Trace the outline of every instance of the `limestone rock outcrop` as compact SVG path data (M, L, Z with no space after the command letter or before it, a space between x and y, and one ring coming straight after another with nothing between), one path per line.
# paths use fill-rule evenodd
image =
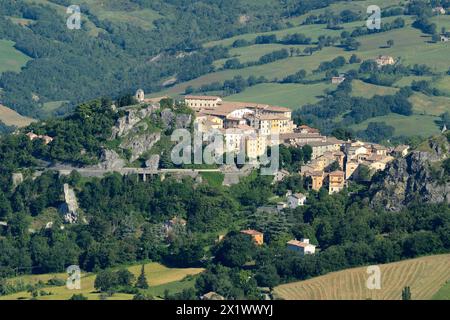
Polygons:
M64 184L64 202L60 207L60 211L64 216L64 221L67 223L72 224L77 222L78 220L78 212L79 208L76 196L74 191L68 184Z
M159 108L157 105L151 105L143 109L132 109L127 111L127 115L118 119L116 125L112 129L112 134L111 139L114 139L118 137L122 137L127 135L139 122L150 115Z
M94 167L101 169L108 170L120 169L124 167L126 163L125 160L120 157L114 150L104 149L102 152L100 159L100 163Z
M154 133L146 133L141 135L129 137L123 141L120 145L121 148L128 149L131 151L131 156L130 161L132 162L139 158L143 153L151 149L154 145L156 143L160 140L161 134L158 132Z
M375 176L369 189L370 201L372 206L381 206L388 210L395 211L399 211L412 202L416 200L429 203L450 203L450 183L449 179L441 165L442 161L450 157L449 151L449 144L442 139L439 141L432 139L428 143L428 150L424 151L413 151L407 157L397 159L390 163L383 172Z

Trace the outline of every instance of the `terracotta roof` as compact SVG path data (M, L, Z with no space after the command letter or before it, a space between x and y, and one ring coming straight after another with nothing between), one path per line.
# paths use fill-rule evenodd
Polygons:
M266 114L262 114L255 117L261 120L289 120L291 119L282 115Z
M289 139L295 139L308 138L312 139L317 138L325 139L327 138L323 136L318 133L303 133L293 132L295 133L290 133L280 134L280 139L286 140Z
M310 245L314 246L316 246L309 243L305 243L298 240L291 240L287 242L287 244L299 247L303 247L304 248Z
M264 234L260 232L255 230L249 229L247 230L242 230L241 233L254 236L258 235L262 235Z
M311 176L318 176L323 177L324 173L323 171L311 171L313 172L308 172L308 175Z
M295 193L293 194L292 195L292 196L297 198L298 199L306 198L306 196L304 194L300 193Z
M328 174L331 176L344 176L345 173L342 171L336 170L338 171L334 171Z

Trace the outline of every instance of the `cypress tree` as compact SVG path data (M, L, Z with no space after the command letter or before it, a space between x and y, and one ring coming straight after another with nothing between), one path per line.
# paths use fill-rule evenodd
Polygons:
M138 278L136 283L136 287L142 289L147 289L149 287L148 284L147 279L145 275L144 265L142 265L141 272Z

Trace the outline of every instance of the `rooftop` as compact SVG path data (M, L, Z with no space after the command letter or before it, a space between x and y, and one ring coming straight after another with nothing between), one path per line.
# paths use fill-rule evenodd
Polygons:
M241 233L254 236L258 235L262 235L264 234L260 232L252 229L247 229L249 230L242 230Z
M300 247L303 247L304 248L308 246L315 246L315 245L297 240L291 240L286 243L289 245Z
M201 96L191 95L187 95L183 98L190 100L216 100L221 99L220 97L216 96Z
M343 176L345 175L343 171L337 170L338 171L334 171L328 174L331 176L336 176L340 177L338 176Z

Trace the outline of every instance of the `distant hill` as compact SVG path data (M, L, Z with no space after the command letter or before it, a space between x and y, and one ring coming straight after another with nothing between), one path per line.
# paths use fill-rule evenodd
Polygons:
M402 296L402 291L405 286L410 286L413 300L431 300L446 283L450 278L450 254L423 257L387 264L380 265L381 273L381 289L368 290L366 284L369 274L367 274L367 267L355 268L332 273L308 280L281 285L275 288L275 293L278 298L289 300L365 300L369 299L378 300L400 300ZM450 298L450 296L445 297L440 294L439 299Z

